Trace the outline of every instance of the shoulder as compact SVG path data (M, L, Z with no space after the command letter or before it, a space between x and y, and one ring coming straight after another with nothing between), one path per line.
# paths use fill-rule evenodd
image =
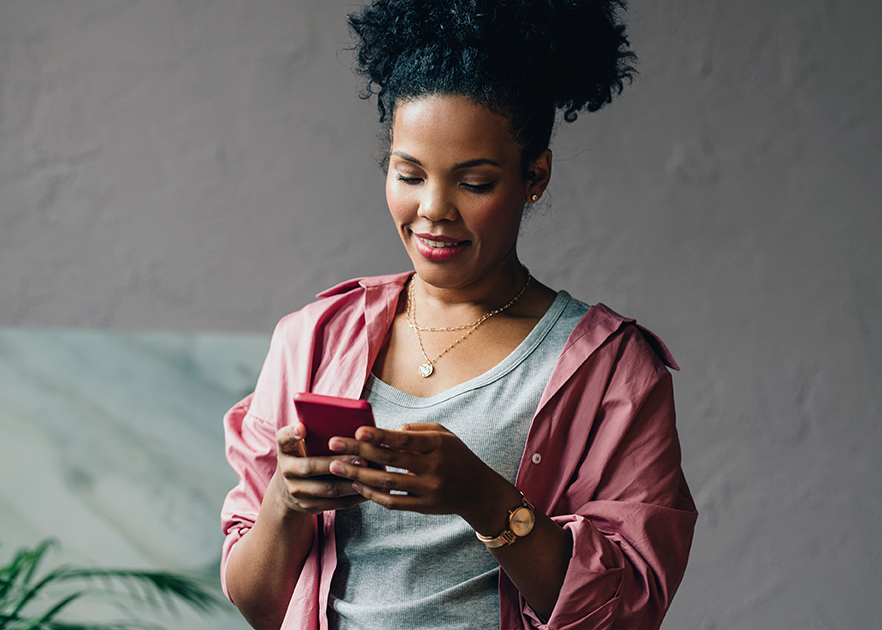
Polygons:
M340 283L319 293L316 297L320 299L349 294L353 292L360 292L391 287L401 288L412 274L412 272L385 275L355 278Z
M299 310L289 314L282 318L276 327L274 336L302 336L305 330L314 329L329 321L350 316L361 316L372 307L385 306L386 302L396 299L411 273L401 273L389 275L355 278L340 283L317 294L316 299Z
M658 336L637 323L635 319L623 316L603 304L598 303L590 307L574 328L561 352L542 400L548 400L562 390L584 389L595 393L597 387L610 387L614 383L629 383L632 390L652 388L653 384L671 378L667 368L678 370L678 365L668 349Z
M314 391L324 388L320 393L332 393L353 397L349 388L361 387L362 363L367 362L372 340L382 334L386 319L382 313L392 312L408 274L394 276L368 277L345 282L319 294L317 300L282 318L277 325L270 341L270 347L258 382L251 411L265 418L279 419L291 417L288 407L289 393L299 391Z
M601 312L613 322L618 322L619 326L617 332L634 344L651 349L652 353L667 367L676 370L680 369L671 352L661 338L647 328L637 323L636 319L625 317L617 313L602 303L598 303L594 308Z
M567 345L579 343L594 345L598 348L605 345L619 345L645 351L652 354L665 366L678 371L679 367L667 346L657 335L647 328L637 323L636 319L621 315L604 304L598 303L591 307L576 327Z

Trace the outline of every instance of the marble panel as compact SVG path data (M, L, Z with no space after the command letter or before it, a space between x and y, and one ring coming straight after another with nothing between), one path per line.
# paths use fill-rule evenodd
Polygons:
M149 569L217 571L222 539L218 514L223 497L236 480L224 457L222 415L232 404L252 391L269 343L269 336L56 330L0 329L0 544L0 558L7 559L14 549L51 537L60 541L59 559L93 565ZM202 621L187 618L184 628L244 628L248 626L235 613Z

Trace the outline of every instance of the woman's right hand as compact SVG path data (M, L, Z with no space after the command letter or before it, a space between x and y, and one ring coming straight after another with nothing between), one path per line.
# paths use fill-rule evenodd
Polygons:
M304 439L307 429L303 424L296 422L280 429L276 434L277 446L277 469L273 481L283 505L290 511L304 513L315 514L328 510L345 509L368 500L353 489L351 481L331 474L329 467L331 462L340 459L357 466L366 466L365 462L356 457L345 455L339 455L324 457L306 457Z
M277 468L268 486L256 521L235 545L229 555L226 571L226 583L231 598L253 628L277 630L281 626L304 564L315 542L315 520L313 515L323 511L350 507L368 500L352 489L352 481L329 474L329 464L337 458L356 464L360 463L357 456L307 457L303 441L307 428L299 423L279 429L276 435L277 447Z

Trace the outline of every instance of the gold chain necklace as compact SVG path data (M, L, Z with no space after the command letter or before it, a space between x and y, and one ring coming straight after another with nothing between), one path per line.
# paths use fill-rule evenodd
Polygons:
M419 346L426 363L419 365L419 373L421 377L426 378L432 375L434 371L434 363L442 356L467 337L489 318L511 307L523 294L526 290L532 277L529 271L525 268L527 275L526 282L518 294L507 304L491 311L472 323L455 327L418 327L416 320L415 279L411 279L408 289L408 297L406 307L406 317L408 325L413 329L417 336ZM445 331L455 331L458 330L466 330L466 332L443 350L433 359L429 359L422 342L420 331L436 332Z

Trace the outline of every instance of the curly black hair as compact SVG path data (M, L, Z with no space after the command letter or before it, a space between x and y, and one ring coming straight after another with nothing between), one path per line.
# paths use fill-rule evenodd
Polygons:
M625 8L624 0L375 0L347 18L356 41L357 71L367 80L362 99L376 94L380 120L390 125L396 102L431 94L462 95L509 117L513 135L522 148L522 162L526 169L549 145L557 109L563 110L565 121L574 122L581 110L596 111L613 99L633 77L635 56L632 52L618 13Z

